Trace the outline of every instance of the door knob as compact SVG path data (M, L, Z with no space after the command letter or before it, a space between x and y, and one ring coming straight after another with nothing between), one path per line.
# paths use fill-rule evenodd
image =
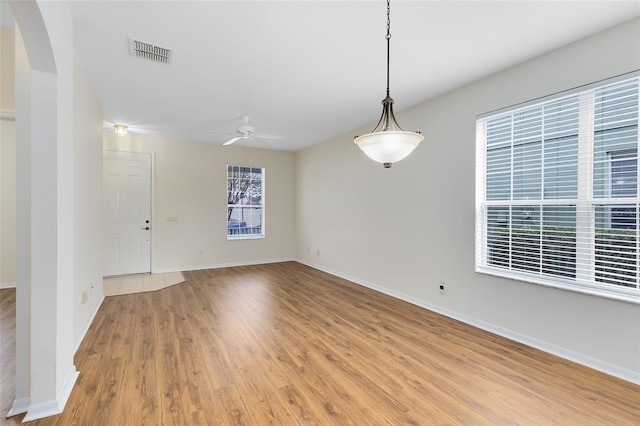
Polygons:
M143 230L148 230L151 228L148 226L146 227L140 228Z

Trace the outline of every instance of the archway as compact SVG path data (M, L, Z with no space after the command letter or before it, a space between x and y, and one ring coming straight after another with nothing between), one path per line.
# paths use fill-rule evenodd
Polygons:
M73 94L73 58L72 19L65 2L42 2L30 0L8 2L16 22L16 202L17 213L16 234L17 257L16 278L16 395L9 416L27 412L24 422L60 413L64 407L78 374L73 365L73 237L73 196L73 134Z

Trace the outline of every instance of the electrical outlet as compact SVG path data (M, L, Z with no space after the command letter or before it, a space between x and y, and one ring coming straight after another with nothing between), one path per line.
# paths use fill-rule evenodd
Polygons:
M316 251L317 256L320 256L320 249L317 249L317 253Z
M86 303L88 299L88 295L87 291L83 291L82 294L82 304L85 304Z

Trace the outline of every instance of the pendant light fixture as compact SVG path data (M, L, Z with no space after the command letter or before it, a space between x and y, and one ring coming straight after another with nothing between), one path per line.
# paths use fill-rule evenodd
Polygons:
M393 106L394 100L390 97L389 84L390 44L390 0L387 0L387 31L386 35L387 47L387 80L386 97L382 100L383 110L382 115L378 123L372 132L367 134L355 137L354 141L365 154L375 161L383 164L385 168L390 168L392 164L403 159L411 153L424 138L419 132L411 132L405 131L398 125L393 112Z

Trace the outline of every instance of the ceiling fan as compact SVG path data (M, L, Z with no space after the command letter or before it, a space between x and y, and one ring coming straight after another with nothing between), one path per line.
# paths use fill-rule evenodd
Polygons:
M228 146L241 139L247 139L253 137L259 139L277 139L281 138L278 136L255 133L255 127L248 125L249 120L249 116L245 115L242 118L242 124L238 126L235 133L206 133L204 134L221 135L235 135L223 144L224 146Z

